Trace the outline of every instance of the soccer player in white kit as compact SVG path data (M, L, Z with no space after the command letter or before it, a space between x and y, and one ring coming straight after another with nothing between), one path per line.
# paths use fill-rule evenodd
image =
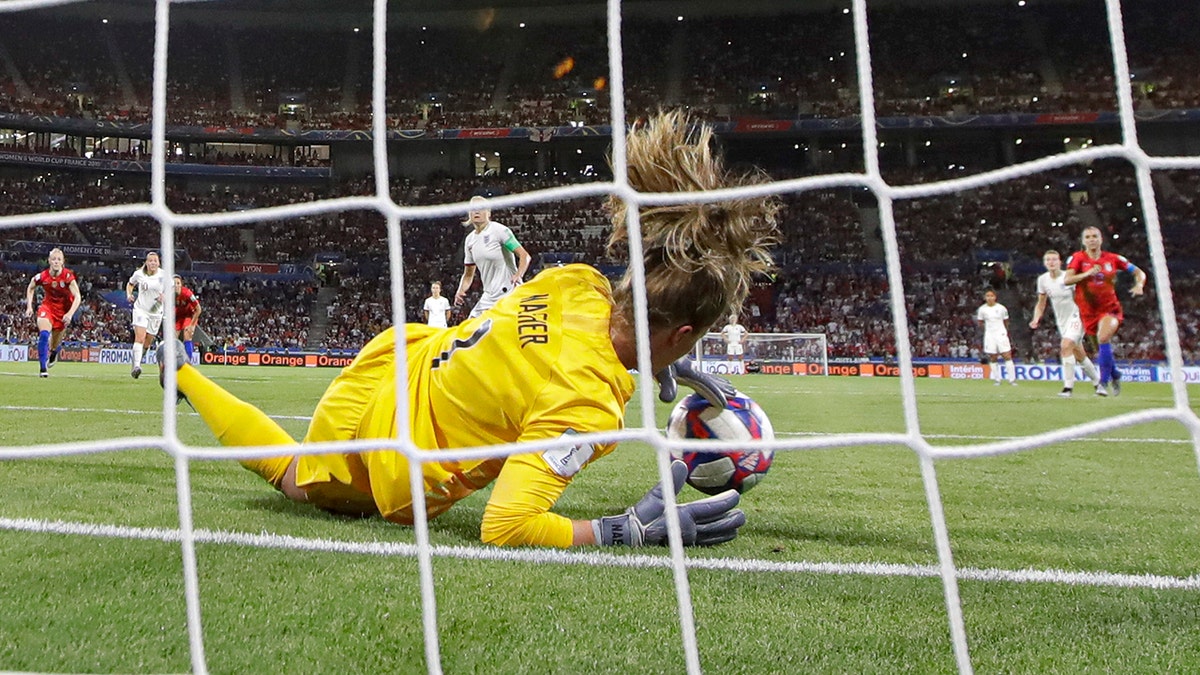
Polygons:
M1081 365L1087 378L1098 384L1098 374L1093 363L1087 356L1081 344L1084 330L1079 310L1074 300L1074 285L1065 285L1066 272L1062 268L1061 256L1057 250L1049 250L1044 253L1043 262L1046 271L1037 278L1038 299L1030 325L1031 330L1037 328L1048 303L1052 309L1061 338L1060 353L1064 389L1058 395L1065 398L1071 396L1074 388L1076 362Z
M430 284L431 295L425 299L423 309L425 316L426 324L432 327L448 328L448 319L451 306L449 300L441 294L441 284L437 280Z
M988 289L985 294L985 303L979 307L976 313L976 320L984 328L983 351L993 366L991 375L996 385L1000 384L1002 377L1015 387L1015 365L1012 361L1011 345L1007 328L1009 317L1008 311L1005 306L997 302L997 296L994 290ZM1003 357L1009 364L1006 375L1003 362L998 363L998 357Z
M745 373L744 364L744 350L743 339L747 332L746 328L738 323L738 318L736 314L729 315L729 322L721 331L722 338L725 339L727 355L732 360L736 359L741 365L737 371L740 375Z
M467 224L474 228L466 235L464 269L454 300L454 306L460 306L474 279L476 267L479 269L483 287L482 296L469 314L469 318L475 318L494 305L502 297L513 290L520 283L531 262L531 257L513 234L510 228L491 220L487 199L480 196L471 197Z
M167 289L171 288L173 293L173 280L167 277L160 267L159 254L151 250L146 256L144 264L132 274L126 286L126 298L132 305L132 321L135 335L132 352L131 375L136 380L141 374L141 363L144 351L151 347L161 326Z

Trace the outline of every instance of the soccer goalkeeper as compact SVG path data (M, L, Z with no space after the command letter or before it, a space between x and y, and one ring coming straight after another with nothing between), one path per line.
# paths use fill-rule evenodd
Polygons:
M592 266L571 265L544 271L481 316L445 330L414 323L378 334L330 385L318 405L303 442L397 437L395 340L406 339L409 425L416 446L426 449L471 447L551 439L574 434L620 429L635 383L628 371L637 366L632 280L629 272L615 288ZM699 338L745 299L752 276L772 267L767 247L775 241L776 200L758 197L714 203L648 207L641 211L652 365L663 386L662 397L674 398L674 377L713 398L723 395L712 378L692 371L685 356ZM550 510L581 469L611 452L616 444L579 444L570 447L481 460L429 462L422 465L428 517L433 518L476 490L494 483L481 523L481 540L495 545L661 545L667 542L661 484L623 514L590 520L571 520ZM408 459L394 450L275 457L241 462L291 499L340 514L381 516L398 524L413 523ZM712 150L712 130L694 126L680 113L665 113L628 135L628 177L633 188L649 193L708 190L758 182L758 177L730 175ZM223 445L293 445L296 441L258 409L241 401L185 363L178 372L177 385ZM735 491L678 506L684 544L709 545L731 540L745 521ZM614 227L610 248L626 242L625 202L609 199ZM673 490L683 486L684 465L672 465Z

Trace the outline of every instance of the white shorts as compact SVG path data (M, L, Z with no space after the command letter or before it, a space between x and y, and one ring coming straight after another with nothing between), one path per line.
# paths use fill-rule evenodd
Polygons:
M984 348L983 350L985 354L1003 354L1011 351L1011 344L1009 338L1006 334L985 334L984 339Z
M727 355L732 356L739 356L743 355L744 351L744 346L740 343L729 343L727 346Z
M495 305L495 301L485 302L481 299L472 309L467 318L471 319L479 317L483 312Z
M1077 344L1081 344L1084 334L1084 329L1080 315L1077 312L1064 322L1058 324L1058 328L1061 338L1071 340Z
M468 318L475 318L481 315L483 312L492 307L512 289L506 285L500 292L492 293L484 292L469 314Z
M163 318L161 314L151 314L135 308L132 312L133 318L132 322L133 326L145 328L147 333L156 336L159 332Z

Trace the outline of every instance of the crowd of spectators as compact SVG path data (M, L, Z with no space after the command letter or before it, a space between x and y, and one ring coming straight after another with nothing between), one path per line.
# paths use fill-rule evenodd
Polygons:
M1133 168L1125 161L1105 160L937 197L897 200L894 209L912 344L917 356L973 357L979 348L973 316L985 285L1001 283L1017 326L1029 320L1042 251L1053 247L1066 254L1078 249L1078 231L1086 224L1100 223L1110 247L1152 273L1146 298L1126 303L1128 326L1122 332L1121 355L1125 358L1154 358L1164 353L1156 285ZM332 290L326 303L316 304L318 281L285 281L264 277L216 280L200 274L190 277L206 308L204 325L222 346L354 349L392 320L386 223L375 211L352 210L324 215L177 231L182 272L194 261L288 263L311 270L320 256L329 255L337 274L323 280ZM778 276L757 286L744 315L754 332L826 332L834 358L894 357L895 349L886 276L882 270L882 240L872 197L860 189L841 188L784 194ZM535 259L531 274L546 265L577 260L619 270L624 254L605 250L609 229L602 198L582 198L494 210L493 218L510 226ZM1200 266L1200 246L1194 236L1200 178L1194 171L1163 171L1152 177L1186 356L1195 361L1200 345L1195 327L1200 324L1200 285L1192 280ZM417 321L430 282L439 280L451 295L462 271L463 226L458 216L400 221L406 320ZM146 201L145 185L66 173L0 178L6 214ZM191 191L172 185L167 194L172 208L180 212L221 212L371 192L372 184L365 180L323 187L271 183L258 189ZM121 287L138 259L130 256L107 268L87 269L92 262L68 256L68 266L79 267L86 308L72 337L100 342L126 341L128 318L103 295ZM159 244L158 223L145 217L2 230L0 238L152 249ZM461 202L477 193L518 194L556 184L551 178L396 180L391 195L403 206ZM10 325L19 340L32 339L32 327L23 317L23 279L8 274L5 284L11 290L0 329ZM921 184L957 175L949 170L888 169L886 177L892 184ZM1052 331L1041 331L1017 341L1022 358L1050 358L1054 352ZM1017 271L1000 279L979 272L984 261ZM323 329L309 335L315 318Z
M877 115L912 116L1023 112L1087 112L1117 109L1112 60L1103 8L1093 1L924 8L908 6L872 8L870 23ZM628 115L645 115L663 104L687 106L699 116L844 117L859 113L852 16L839 10L763 17L631 18L622 23ZM610 111L607 31L600 21L572 25L540 23L462 27L399 25L388 30L386 93L388 128L427 129L607 123ZM233 31L191 22L170 33L167 114L173 124L226 128L361 129L370 128L371 48L369 32L244 27ZM146 23L117 21L101 24L32 11L12 16L0 34L13 63L0 77L0 111L138 122L149 121L153 34ZM1196 59L1200 15L1176 3L1160 0L1125 7L1126 37L1137 105L1159 109L1200 108L1200 76L1186 66Z
M203 310L201 321L205 331L217 341L213 349L235 350L248 347L295 350L303 349L308 343L308 333L317 287L313 281L279 281L268 278L250 278L242 277L231 280L202 279L189 282L189 286L201 299Z
M184 272L186 283L202 300L202 325L215 342L206 348L214 350L240 350L251 347L293 351L303 349L308 343L308 330L317 289L314 282L250 277L201 278ZM133 337L129 308L123 304L123 288L135 265L131 262L126 268L99 268L68 259L67 266L77 273L82 299L79 312L67 334L68 340L96 345L128 344ZM25 318L25 289L33 272L17 270L0 261L0 283L9 290L6 301L0 307L0 341L33 344L37 338L35 322Z

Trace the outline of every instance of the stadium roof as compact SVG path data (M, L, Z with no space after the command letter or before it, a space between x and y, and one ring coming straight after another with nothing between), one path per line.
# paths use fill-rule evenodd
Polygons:
M227 20L233 15L251 16L260 21L271 16L286 17L289 24L302 17L325 16L371 16L374 0L174 0L171 13L190 19L221 15ZM537 15L586 18L603 16L607 5L606 0L389 0L388 15L420 15L427 16L462 14L492 11L514 14L527 11ZM625 13L645 16L690 15L716 15L795 14L850 6L850 0L694 0L628 0L622 4ZM92 15L109 12L118 18L152 18L154 3L149 0L99 0L98 2L78 3L55 7L54 11L72 11ZM986 4L1009 4L1012 0L868 0L871 8L886 6L932 6ZM1040 0L1044 3L1068 0Z

